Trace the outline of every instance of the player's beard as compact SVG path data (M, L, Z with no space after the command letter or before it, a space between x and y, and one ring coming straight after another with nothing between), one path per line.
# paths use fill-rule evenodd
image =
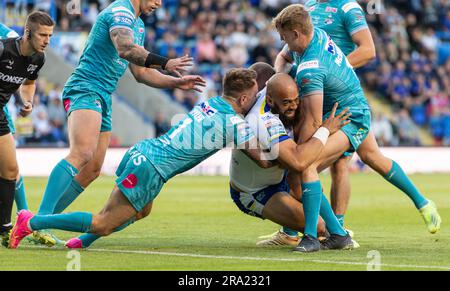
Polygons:
M295 111L295 115L292 117L288 117L282 113L279 107L275 104L274 105L271 109L272 113L277 114L285 127L286 128L293 128L295 124L299 121L300 117L300 109L299 105Z

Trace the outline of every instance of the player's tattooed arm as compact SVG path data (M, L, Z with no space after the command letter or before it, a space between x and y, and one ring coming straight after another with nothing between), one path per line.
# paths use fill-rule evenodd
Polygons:
M120 57L130 62L139 66L144 66L149 52L142 47L134 43L134 35L132 30L124 28L115 28L110 33L110 37Z

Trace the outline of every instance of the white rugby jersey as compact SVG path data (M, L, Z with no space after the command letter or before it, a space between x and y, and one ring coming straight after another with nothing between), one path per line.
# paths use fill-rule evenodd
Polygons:
M282 181L285 170L277 166L266 169L260 168L253 160L248 157L240 150L233 150L230 166L230 181L242 191L249 193L255 193L269 186L278 184ZM270 150L276 144L293 137L292 130L286 130L280 119L270 111L270 107L266 102L266 88L257 94L257 101L245 118L260 144L261 148Z

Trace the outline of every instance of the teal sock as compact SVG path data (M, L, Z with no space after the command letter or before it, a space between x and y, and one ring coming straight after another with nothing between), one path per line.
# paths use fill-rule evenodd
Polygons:
M302 198L305 217L305 227L304 234L317 238L317 227L319 216L319 212L321 207L322 189L320 181L314 181L316 182L302 183L303 194Z
M72 213L63 214L47 215L37 215L33 217L30 221L30 226L32 230L55 229L76 232L83 232L81 233L89 232L92 222L93 215L91 213L83 212L74 212Z
M56 205L54 211L55 214L60 213L62 213L84 190L84 188L80 185L76 179L73 179L70 185L66 190L65 192L59 200Z
M79 237L79 238L82 242L82 246L85 248L89 247L89 246L101 237L101 236L96 235L91 233L87 233L80 236ZM124 229L135 222L135 220L134 218L125 223L121 226L115 229L114 232L116 232L120 231Z
M320 215L323 219L325 221L326 227L329 233L332 234L336 234L341 236L345 236L348 234L347 233L343 228L338 219L334 213L331 206L328 201L325 195L322 192L322 196L320 210Z
M292 237L296 237L298 236L298 232L295 230L289 229L291 228L285 227L283 225L282 230L283 232L288 235Z
M15 199L17 210L17 211L24 210L22 209L28 210L27 199L26 201L24 182L23 183L23 178L21 175L19 179L16 183L15 192Z
M402 191L409 196L409 197L414 203L417 209L419 209L428 204L428 200L423 196L421 194L399 165L394 161L392 161L393 163L392 167L388 174L384 178Z
M39 215L52 214L54 213L55 207L58 202L60 198L66 191L70 186L72 181L78 172L79 171L64 159L58 163L52 171L50 175L48 183L38 213Z
M342 214L338 214L340 215L336 215L337 218L341 226L344 227L344 215Z

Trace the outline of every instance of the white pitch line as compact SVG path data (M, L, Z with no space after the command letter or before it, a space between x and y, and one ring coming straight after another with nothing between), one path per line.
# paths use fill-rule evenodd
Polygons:
M103 249L87 249L87 251L92 252L106 252L115 253L130 254L153 255L170 256L187 257L196 258L219 259L244 260L255 261L270 261L293 262L307 262L325 264L352 265L367 266L367 263L361 262L338 261L326 260L309 259L299 258L281 258L247 257L225 256L208 255L200 254L185 253L167 252L150 251L136 250L125 250ZM450 266L430 266L410 265L402 264L404 265L388 264L380 264L380 267L406 268L419 269L431 269L450 270Z

